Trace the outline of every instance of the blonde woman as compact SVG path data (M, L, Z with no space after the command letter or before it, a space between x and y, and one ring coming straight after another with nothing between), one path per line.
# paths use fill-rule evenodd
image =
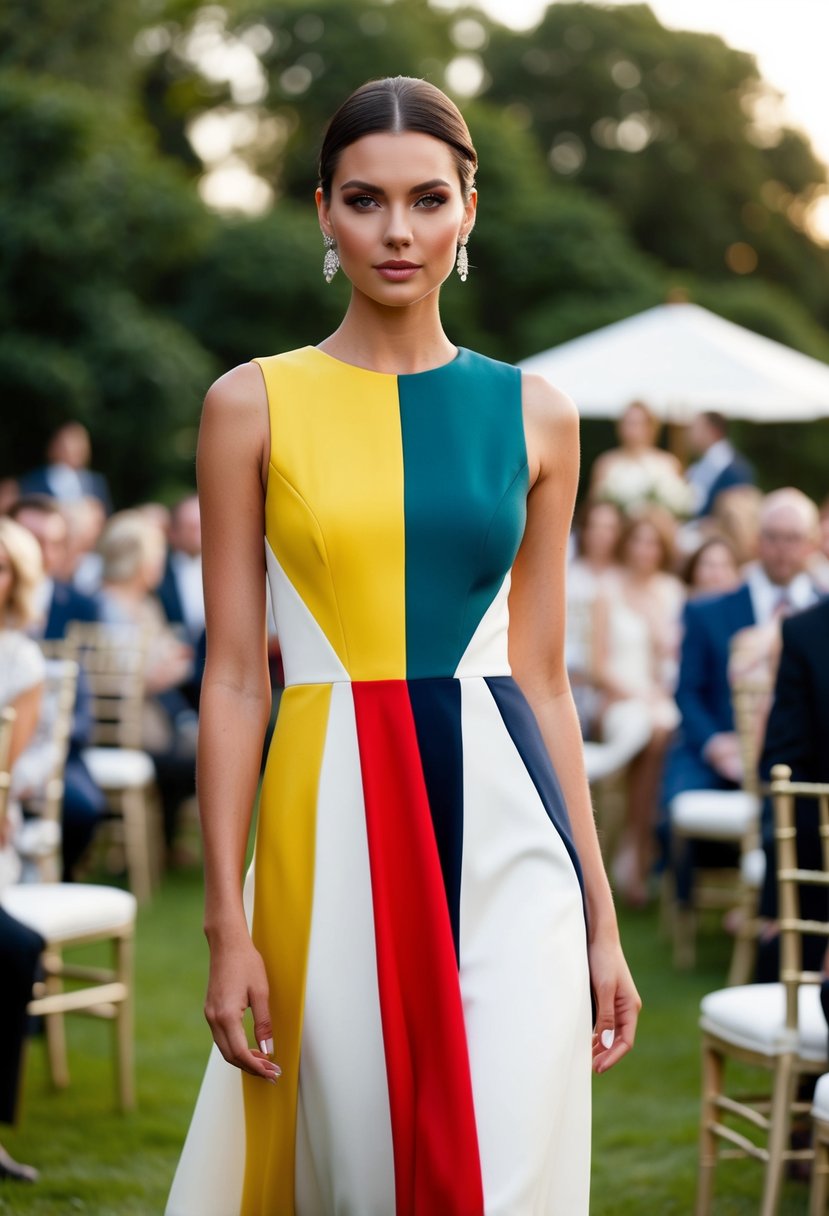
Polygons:
M11 749L12 787L14 793L15 767L34 737L40 714L46 663L37 644L22 631L33 621L36 590L43 576L41 552L36 540L25 528L4 516L0 521L0 707L12 707L16 714ZM13 800L11 807L0 871L5 871L5 882L16 879L19 866L9 841L17 814ZM0 874L0 887L4 880Z

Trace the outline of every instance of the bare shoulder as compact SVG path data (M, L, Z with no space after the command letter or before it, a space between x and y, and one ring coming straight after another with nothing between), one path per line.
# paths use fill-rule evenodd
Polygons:
M215 380L208 390L204 402L205 413L219 420L230 414L239 422L247 418L254 420L267 415L267 396L263 376L257 364L249 362L234 367Z
M522 401L528 462L532 484L543 471L575 461L578 465L579 421L576 405L568 395L537 374L522 373Z
M572 427L578 425L578 413L576 405L568 395L541 376L534 373L522 373L522 397L524 408L529 420L546 428Z

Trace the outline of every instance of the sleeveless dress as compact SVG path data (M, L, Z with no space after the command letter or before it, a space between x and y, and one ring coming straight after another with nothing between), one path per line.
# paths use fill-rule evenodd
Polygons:
M266 961L279 1081L273 1086L228 1066L214 1046L168 1203L167 1216L587 1216L590 1160L591 1011L582 880L561 792L534 715L511 675L507 654L509 572L524 531L528 474L518 370L461 348L450 364L402 376L361 369L308 347L259 360L269 400L271 451L266 503L266 561L286 683L263 779L254 859L244 892L254 942Z

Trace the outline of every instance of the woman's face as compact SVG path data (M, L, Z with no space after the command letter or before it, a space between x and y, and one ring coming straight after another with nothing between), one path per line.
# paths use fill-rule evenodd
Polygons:
M621 527L619 515L616 509L608 504L599 504L591 508L584 524L581 540L581 546L585 559L597 562L609 562L618 540Z
M658 531L651 523L643 521L636 526L629 535L624 554L625 563L632 572L643 576L652 574L660 569L663 555L662 545Z
M475 191L465 204L456 163L448 145L434 137L419 133L375 133L363 137L343 150L333 176L330 199L327 203L318 189L317 200L322 231L335 237L341 267L356 291L379 304L397 308L415 303L435 292L454 268L459 236L470 231L475 215Z
M624 413L619 420L617 431L622 446L638 448L649 446L653 443L653 425L650 417L644 410L637 406L631 406Z
M5 546L0 543L0 614L5 611L11 598L15 577L14 568Z
M699 557L694 570L693 589L705 593L716 593L728 591L736 587L740 580L736 558L728 546L720 543L712 543L706 547Z

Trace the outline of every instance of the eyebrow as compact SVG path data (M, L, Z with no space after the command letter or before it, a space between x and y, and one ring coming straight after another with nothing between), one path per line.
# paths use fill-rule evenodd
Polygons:
M360 180L352 179L342 185L341 190L357 188L378 195L385 196L386 192L380 187ZM443 179L432 179L432 180L413 186L409 191L410 195L424 192L439 187L444 187L449 188L449 183Z

